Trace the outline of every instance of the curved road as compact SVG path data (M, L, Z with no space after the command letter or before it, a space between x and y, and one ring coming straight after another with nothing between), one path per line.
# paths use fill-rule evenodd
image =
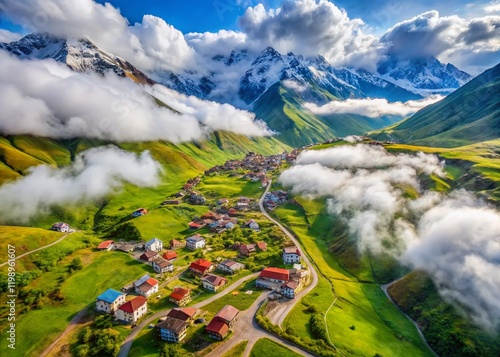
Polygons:
M65 235L54 242L45 246L38 248L20 255L15 257L16 260L23 257L33 253L50 247L54 245L59 243L67 237L70 233L65 234ZM0 264L0 268L1 267L5 265L9 263L7 262Z

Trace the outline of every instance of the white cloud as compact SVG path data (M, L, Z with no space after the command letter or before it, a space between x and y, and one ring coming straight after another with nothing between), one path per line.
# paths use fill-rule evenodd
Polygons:
M162 99L184 114L177 114L168 109L159 107L145 91L150 89L141 87L126 78L120 78L112 74L104 77L72 71L65 66L52 60L21 60L0 50L0 60L3 64L0 68L0 104L3 113L0 123L0 132L7 134L30 134L58 138L84 137L115 141L138 141L165 140L173 142L189 141L202 138L211 130L227 130L250 136L271 135L269 131L261 121L254 121L254 114L236 109L232 106L203 101L181 95L160 86L155 87L156 92L162 93Z
M304 151L297 159L295 165L281 175L279 181L295 193L311 197L327 197L328 211L344 219L351 234L356 238L360 251L368 250L374 253L387 253L413 268L424 270L433 280L444 298L468 314L473 321L487 329L496 329L500 317L500 304L497 298L500 292L500 214L494 209L485 205L464 191L457 191L448 196L435 192L423 192L418 181L420 173L443 175L442 167L437 157L420 153L416 155L401 154L397 155L388 154L383 148L359 144L355 146L342 146L319 151ZM403 194L407 187L419 192L419 198L412 200Z
M158 184L161 171L160 165L150 156L149 152L144 152L138 155L121 150L112 146L91 149L79 154L71 166L58 169L44 164L30 169L30 173L21 179L0 186L0 220L4 223L25 223L38 214L43 213L54 204L72 205L97 200L120 189L126 183L144 187L150 187Z
M4 29L0 29L0 42L7 43L8 43L19 40L22 36L21 34L12 32L8 30Z
M437 95L420 100L412 100L405 102L389 102L385 99L348 99L344 101L332 101L326 104L319 106L314 103L305 103L304 106L305 107L314 113L319 115L340 114L356 114L365 116L375 118L387 115L405 117L416 112L421 109L442 99L444 97Z

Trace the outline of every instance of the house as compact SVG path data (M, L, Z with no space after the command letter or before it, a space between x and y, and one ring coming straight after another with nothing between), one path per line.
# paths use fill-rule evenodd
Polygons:
M186 246L186 242L182 242L178 240L174 239L173 238L170 242L170 249L175 250L183 248Z
M249 256L252 254L256 253L256 249L254 244L240 244L239 249L239 253L245 256Z
M237 202L236 206L239 211L245 211L249 209L249 203L245 202Z
M272 267L270 268L265 268L260 272L259 277L256 281L256 287L268 289L280 289L282 285L289 281L289 272L287 269L277 268Z
M213 265L210 261L203 259L198 259L190 264L189 270L194 274L197 275L202 276L208 273L213 270L214 266Z
M144 253L140 256L141 261L142 260L144 260L150 262L154 260L158 257L158 253L154 251L148 251Z
M159 285L158 287L158 282L157 280L152 278L147 274L142 277L136 281L134 283L134 289L136 293L143 296L147 298L148 297L157 292L158 292Z
M134 251L134 245L128 244L117 244L119 245L115 245L115 249L121 251L126 252L130 252Z
M296 295L300 289L302 284L300 282L294 281L290 281L282 285L281 290L281 294L286 297L291 298L295 298Z
M58 222L52 225L52 230L60 232L69 232L70 228L70 226L66 223L62 222Z
M217 291L223 286L227 283L227 279L224 278L216 275L211 275L211 274L202 278L201 280L204 288L211 291L215 292Z
M262 242L257 242L257 247L260 249L258 250L265 251L267 250L267 245L266 243L261 241Z
M228 215L232 217L237 216L239 216L239 212L234 208L229 208L228 213Z
M197 309L192 307L188 307L184 308L175 308L171 309L169 313L165 316L175 318L186 322L191 323L193 319L197 312Z
M96 311L106 313L112 313L117 310L119 306L126 302L125 298L125 294L112 289L108 289L103 293L96 298L96 308L95 306Z
M250 229L255 230L253 231L259 232L260 230L260 228L258 224L254 221L252 222L248 225Z
M190 222L188 225L189 229L196 230L204 227L205 225L204 223L200 222Z
M166 251L162 256L162 258L170 262L172 262L176 260L178 256L178 254L176 252L169 250L170 251Z
M220 198L217 203L219 204L217 205L225 205L229 203L229 200L226 198Z
M236 322L240 311L231 305L225 305L215 316L215 317L220 319L227 323L228 324L230 328L232 328Z
M223 262L218 265L218 269L224 272L231 274L233 274L240 270L244 268L244 264L231 260L224 260Z
M174 269L174 267L172 263L162 258L158 258L152 262L152 265L155 272L160 273L172 272Z
M113 249L114 245L115 242L111 240L107 240L100 243L97 248L99 250L105 250L109 251L109 250Z
M156 326L158 330L160 338L165 341L178 343L184 339L186 335L186 331L189 325L189 323L173 317L168 317L163 321L159 322Z
M144 215L148 213L147 209L143 208L140 208L136 210L130 215L133 217L139 217Z
M239 310L230 305L227 305L222 308L210 322L207 326L206 330L210 337L215 338L213 339L221 340L225 338L229 332L229 331L234 325L237 320L237 317L239 313Z
M196 234L186 239L186 248L190 250L193 250L200 249L204 248L206 243L205 239L198 234Z
M291 264L300 262L301 256L301 254L299 250L296 246L289 246L291 247L287 247L283 248L283 260L285 264Z
M128 323L136 324L141 317L147 313L147 299L142 296L138 296L133 299L121 305L115 312L115 318L123 322Z
M180 287L176 287L170 295L168 300L180 306L183 306L187 304L190 300L190 293L191 293L190 289Z
M144 246L146 251L150 251L159 252L163 250L163 242L157 238L154 238L146 242Z

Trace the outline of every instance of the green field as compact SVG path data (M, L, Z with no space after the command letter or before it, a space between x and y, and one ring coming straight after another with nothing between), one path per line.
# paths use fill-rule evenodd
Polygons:
M224 353L223 357L242 357L246 347L248 343L248 341L243 341L241 342L232 348L225 354Z
M73 316L82 309L92 305L98 295L108 288L120 289L124 285L138 278L149 270L147 265L134 260L126 254L118 252L92 252L88 258L92 261L81 270L72 274L62 283L60 290L65 299L56 306L46 306L39 310L33 310L28 313L19 316L16 326L18 339L16 351L19 355L38 356L66 327ZM44 274L38 279L34 281L32 285L41 285L43 280L49 275L54 276L54 271L48 274ZM0 355L6 356L10 353L3 343L0 347ZM70 258L64 259L63 263ZM3 332L2 341L5 336Z
M248 309L259 296L262 292L262 290L255 290L255 278L242 284L233 291L239 293L237 294L230 293L222 298L215 301L203 307L202 309L213 313L217 313L220 309L226 305L231 305L241 311ZM245 293L250 290L254 292L251 294L247 294Z
M254 345L249 356L254 357L263 357L261 356L270 357L300 357L301 355L291 350L286 347L266 338L260 338Z

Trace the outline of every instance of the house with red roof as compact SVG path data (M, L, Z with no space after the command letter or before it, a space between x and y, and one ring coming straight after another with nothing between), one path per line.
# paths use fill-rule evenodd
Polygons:
M249 256L257 252L254 244L240 244L239 248L238 249L239 253L245 256Z
M262 242L257 242L257 247L258 247L260 251L266 251L267 249L267 244L265 242L261 241Z
M136 324L141 317L147 313L147 299L142 296L138 296L133 299L121 305L115 312L115 318L120 321L131 324Z
M197 309L192 307L187 307L183 308L175 308L171 309L169 313L165 316L175 318L186 322L191 323L193 319L197 312Z
M172 263L173 262L177 259L178 255L175 251L167 250L162 256L162 258Z
M226 305L214 316L222 320L228 324L230 328L232 328L236 322L240 311L231 305Z
M290 278L288 269L269 267L271 268L266 268L261 271L257 280L256 281L256 286L260 288L271 289L271 290L275 289L279 290L282 285L288 282Z
M195 230L200 229L206 225L202 222L195 222L193 221L188 224L189 229Z
M99 250L105 250L109 251L109 250L113 249L115 242L112 240L107 240L100 243L97 248Z
M190 301L191 297L190 295L191 293L190 289L180 287L176 287L170 295L168 300L180 306L184 306Z
M201 280L204 288L211 291L215 292L217 291L227 283L227 279L223 277L218 276L209 274L202 278Z
M142 260L144 260L150 262L154 260L158 257L158 253L154 251L147 251L141 255L140 258Z
M212 271L214 267L212 263L210 261L203 259L198 259L190 264L189 270L194 274L197 275L202 276Z
M301 254L299 250L296 246L291 246L283 248L283 258L284 264L288 264L299 263L301 258Z
M239 310L230 305L226 305L217 313L207 326L206 330L210 337L215 338L213 339L221 340L225 338L236 322L239 312Z
M302 286L302 285L301 281L290 281L282 285L281 290L281 294L286 297L291 298L293 299L300 290Z
M134 283L135 292L138 294L143 296L147 298L153 294L158 292L159 286L159 282L155 279L146 274L142 277L136 281Z

